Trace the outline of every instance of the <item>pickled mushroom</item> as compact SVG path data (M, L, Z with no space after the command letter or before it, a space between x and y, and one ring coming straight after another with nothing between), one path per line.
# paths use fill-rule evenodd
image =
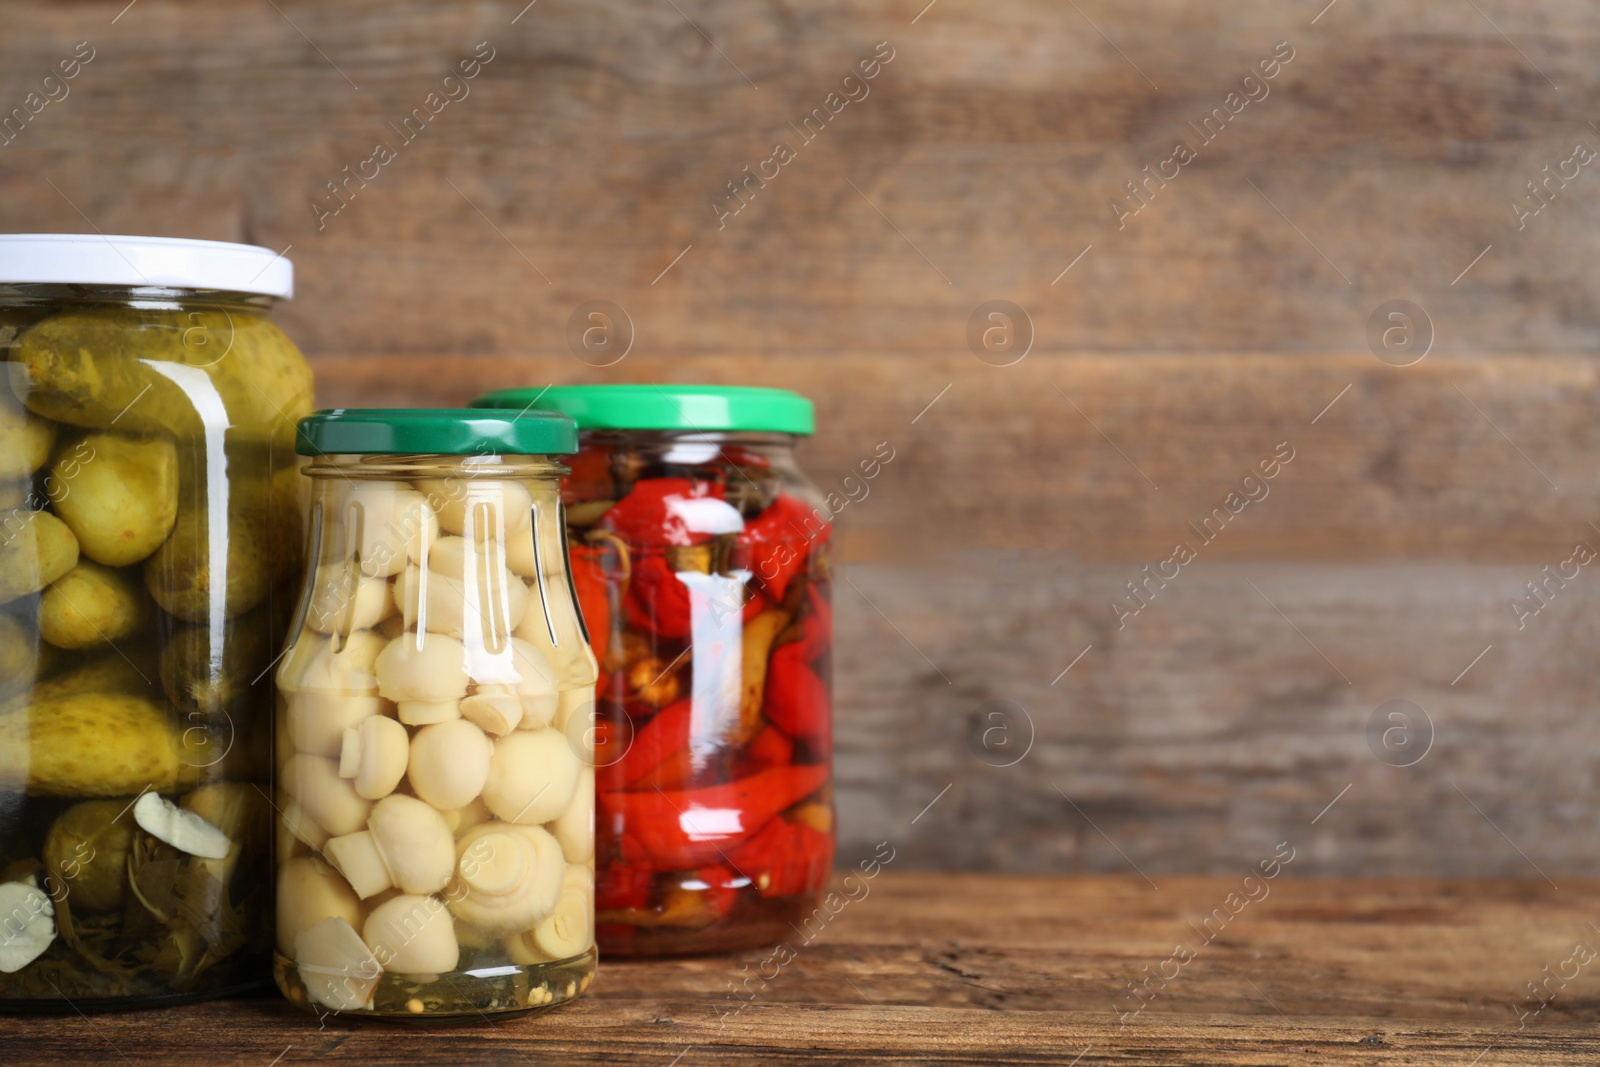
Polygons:
M517 731L495 742L487 779L482 792L485 803L498 818L511 822L531 825L548 822L558 817L573 799L578 783L580 762L563 733L547 728L536 731Z
M408 780L418 796L436 809L449 810L463 807L481 794L490 773L491 756L495 746L478 726L463 718L422 727L412 738L407 773Z
M178 515L178 484L177 451L172 441L163 437L139 438L117 433L90 433L53 464L52 474L64 489L54 501L55 510L78 538L83 554L98 563L117 568L142 561L157 550L173 530Z
M312 1001L334 1010L370 1009L377 986L382 974L382 966L350 922L342 917L329 917L294 936L293 954L301 980Z
M505 934L530 928L551 913L559 899L565 865L558 842L542 828L490 822L472 828L457 841L456 876L445 893L451 910L461 920L491 934Z
M280 864L277 875L277 908L276 931L279 951L287 955L292 954L297 936L328 918L341 918L353 927L359 926L361 915L360 902L351 888L338 873L322 860L314 857L296 857Z
M401 894L378 906L366 918L362 930L363 939L387 971L411 975L439 975L455 970L460 953L450 912L439 899L432 896Z

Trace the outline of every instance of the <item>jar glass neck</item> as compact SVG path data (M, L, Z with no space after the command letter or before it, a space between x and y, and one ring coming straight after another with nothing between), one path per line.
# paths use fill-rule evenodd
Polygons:
M412 454L390 455L364 454L338 454L315 457L304 470L311 478L373 481L409 481L421 479L495 480L548 481L553 485L569 471L556 457L540 455L497 455L467 456L447 454Z
M0 283L0 307L24 307L32 305L67 306L103 306L128 308L171 309L213 308L223 310L259 313L268 313L276 303L275 297L219 290L177 288L157 286L89 285L52 283Z

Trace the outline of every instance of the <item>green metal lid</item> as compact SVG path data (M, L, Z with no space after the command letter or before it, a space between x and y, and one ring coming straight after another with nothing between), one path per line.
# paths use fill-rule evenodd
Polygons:
M481 409L327 409L301 419L297 426L296 451L300 455L361 454L561 454L577 452L576 425L572 419L555 411L523 410L516 413L492 413Z
M790 390L734 386L666 384L614 384L505 389L483 395L472 402L473 407L529 409L559 412L576 419L579 429L697 431L771 432L807 435L814 433L814 407L810 400Z

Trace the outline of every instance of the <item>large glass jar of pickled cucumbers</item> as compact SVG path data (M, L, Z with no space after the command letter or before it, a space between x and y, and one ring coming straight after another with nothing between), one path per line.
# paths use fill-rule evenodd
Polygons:
M296 498L295 421L312 409L312 375L298 350L269 318L273 303L292 294L291 264L267 249L213 242L112 236L0 236L0 353L8 378L0 388L0 1010L114 1008L216 995L260 985L268 971L270 900L269 744L272 709L270 663L281 645L299 584L302 535Z
M594 793L592 705L597 670L580 619L565 552L557 456L577 449L573 421L548 412L344 410L318 413L300 423L299 449L311 458L311 564L286 653L277 668L279 710L275 730L277 849L276 978L285 995L306 1009L422 1020L536 1010L572 999L588 987L594 972Z
M573 573L601 673L598 692L597 897L599 942L603 953L653 955L725 950L781 941L811 919L829 878L835 845L831 774L832 508L796 465L793 445L813 430L812 403L795 393L774 389L670 385L598 385L503 391L474 402L482 406L570 413L579 424L581 449L564 484Z

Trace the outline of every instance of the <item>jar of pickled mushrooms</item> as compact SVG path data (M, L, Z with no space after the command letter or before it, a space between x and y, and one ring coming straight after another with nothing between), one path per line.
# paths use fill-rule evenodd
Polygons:
M592 707L597 668L583 632L568 567L559 497L560 455L577 450L573 420L549 412L334 410L302 420L298 443L311 485L310 565L287 650L277 667L276 776L276 979L292 1002L320 1014L339 1012L421 1020L535 1010L573 999L594 976L594 792Z
M830 876L835 844L831 770L832 516L837 507L800 472L793 447L814 428L811 401L786 390L685 385L598 385L503 391L478 399L476 405L569 413L579 424L581 449L564 484L573 575L600 671L597 710L597 930L602 951L628 956L729 950L780 941L811 918Z
M294 345L270 320L274 302L292 295L291 264L267 249L215 242L115 236L0 235L0 354L8 377L0 387L0 1010L123 1007L219 995L264 983L270 951L270 671L298 591L302 547L294 426L313 407L311 371Z

